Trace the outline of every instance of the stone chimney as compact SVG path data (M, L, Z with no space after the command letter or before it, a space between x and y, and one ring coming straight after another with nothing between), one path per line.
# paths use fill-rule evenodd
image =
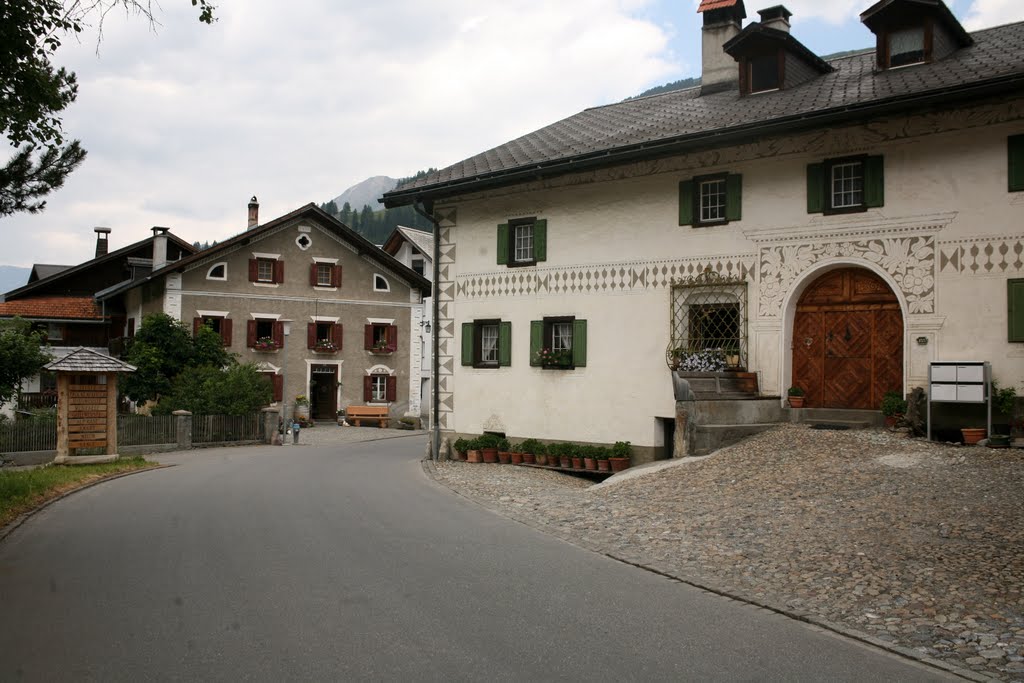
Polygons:
M259 210L259 204L256 196L253 196L248 205L248 220L247 229L251 229L257 226L259 222L258 218Z
M96 227L94 230L96 234L95 258L107 255L109 252L109 235L111 232L111 228L101 227Z
M746 17L746 13L743 0L702 0L697 12L703 13L701 94L703 95L739 87L739 76L737 62L722 49L725 44L740 33L742 20Z
M155 226L152 229L153 234L152 251L152 270L155 271L166 265L168 261L167 252L167 234L170 228Z
M789 19L793 14L782 5L778 5L758 11L761 19L760 23L763 26L789 33L791 25Z

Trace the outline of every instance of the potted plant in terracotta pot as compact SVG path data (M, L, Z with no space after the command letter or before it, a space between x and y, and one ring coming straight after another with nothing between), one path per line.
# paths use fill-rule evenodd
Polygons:
M537 465L548 466L549 462L548 455L548 451L549 447L544 443L537 441L533 449Z
M980 441L985 438L987 429L983 427L969 427L967 428L962 428L961 431L965 445L975 445Z
M500 438L497 443L498 453L498 459L501 464L509 464L511 460L510 445L509 441L504 438Z
M795 408L803 408L805 399L805 392L801 387L793 386L789 388L787 393L790 407Z
M597 470L597 456L601 448L594 446L586 446L581 449L583 457L584 468L587 470L593 471Z
M887 391L883 396L881 404L881 410L885 419L885 423L886 427L893 428L902 420L906 412L907 406L907 401L896 391Z
M597 471L607 472L610 471L610 467L609 458L611 454L609 449L605 448L601 448L596 454L597 464Z
M467 461L471 463L482 463L482 455L480 449L481 448L479 439L471 439L467 445Z
M484 463L489 463L493 464L498 462L498 444L501 438L493 434L485 434L478 438L478 442L482 457Z
M583 452L586 447L575 444L571 444L572 448L571 452L570 452L572 468L579 470L583 469Z
M519 448L523 451L523 464L537 464L536 457L537 449L542 447L541 443L534 439L527 439L519 444Z
M521 442L512 445L510 449L511 464L516 465L521 465L524 461L524 455Z
M466 461L469 443L470 442L463 438L459 438L454 442L452 446L455 457L455 459L462 461Z
M608 460L612 472L620 472L629 467L632 453L631 442L627 441L620 441L615 443L611 450L611 454Z

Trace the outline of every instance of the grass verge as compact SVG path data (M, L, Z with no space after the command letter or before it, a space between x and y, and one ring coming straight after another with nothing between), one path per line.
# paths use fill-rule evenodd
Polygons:
M4 527L18 516L62 495L71 490L112 475L156 466L156 463L149 462L141 457L120 459L113 463L93 465L76 465L70 466L56 465L27 470L0 470L0 528Z

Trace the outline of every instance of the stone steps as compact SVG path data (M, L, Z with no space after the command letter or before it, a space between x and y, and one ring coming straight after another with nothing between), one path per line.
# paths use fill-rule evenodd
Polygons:
M884 417L880 411L844 409L804 408L800 409L790 409L791 421L799 423L820 424L831 424L842 425L858 429L884 426Z

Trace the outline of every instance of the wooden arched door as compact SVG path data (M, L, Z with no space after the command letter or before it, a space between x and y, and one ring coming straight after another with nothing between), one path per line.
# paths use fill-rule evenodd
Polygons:
M902 392L904 331L902 313L896 296L884 280L867 270L856 267L828 272L812 283L799 300L795 316L792 347L793 384L806 390L806 407L865 409L878 410L885 391L894 390Z

